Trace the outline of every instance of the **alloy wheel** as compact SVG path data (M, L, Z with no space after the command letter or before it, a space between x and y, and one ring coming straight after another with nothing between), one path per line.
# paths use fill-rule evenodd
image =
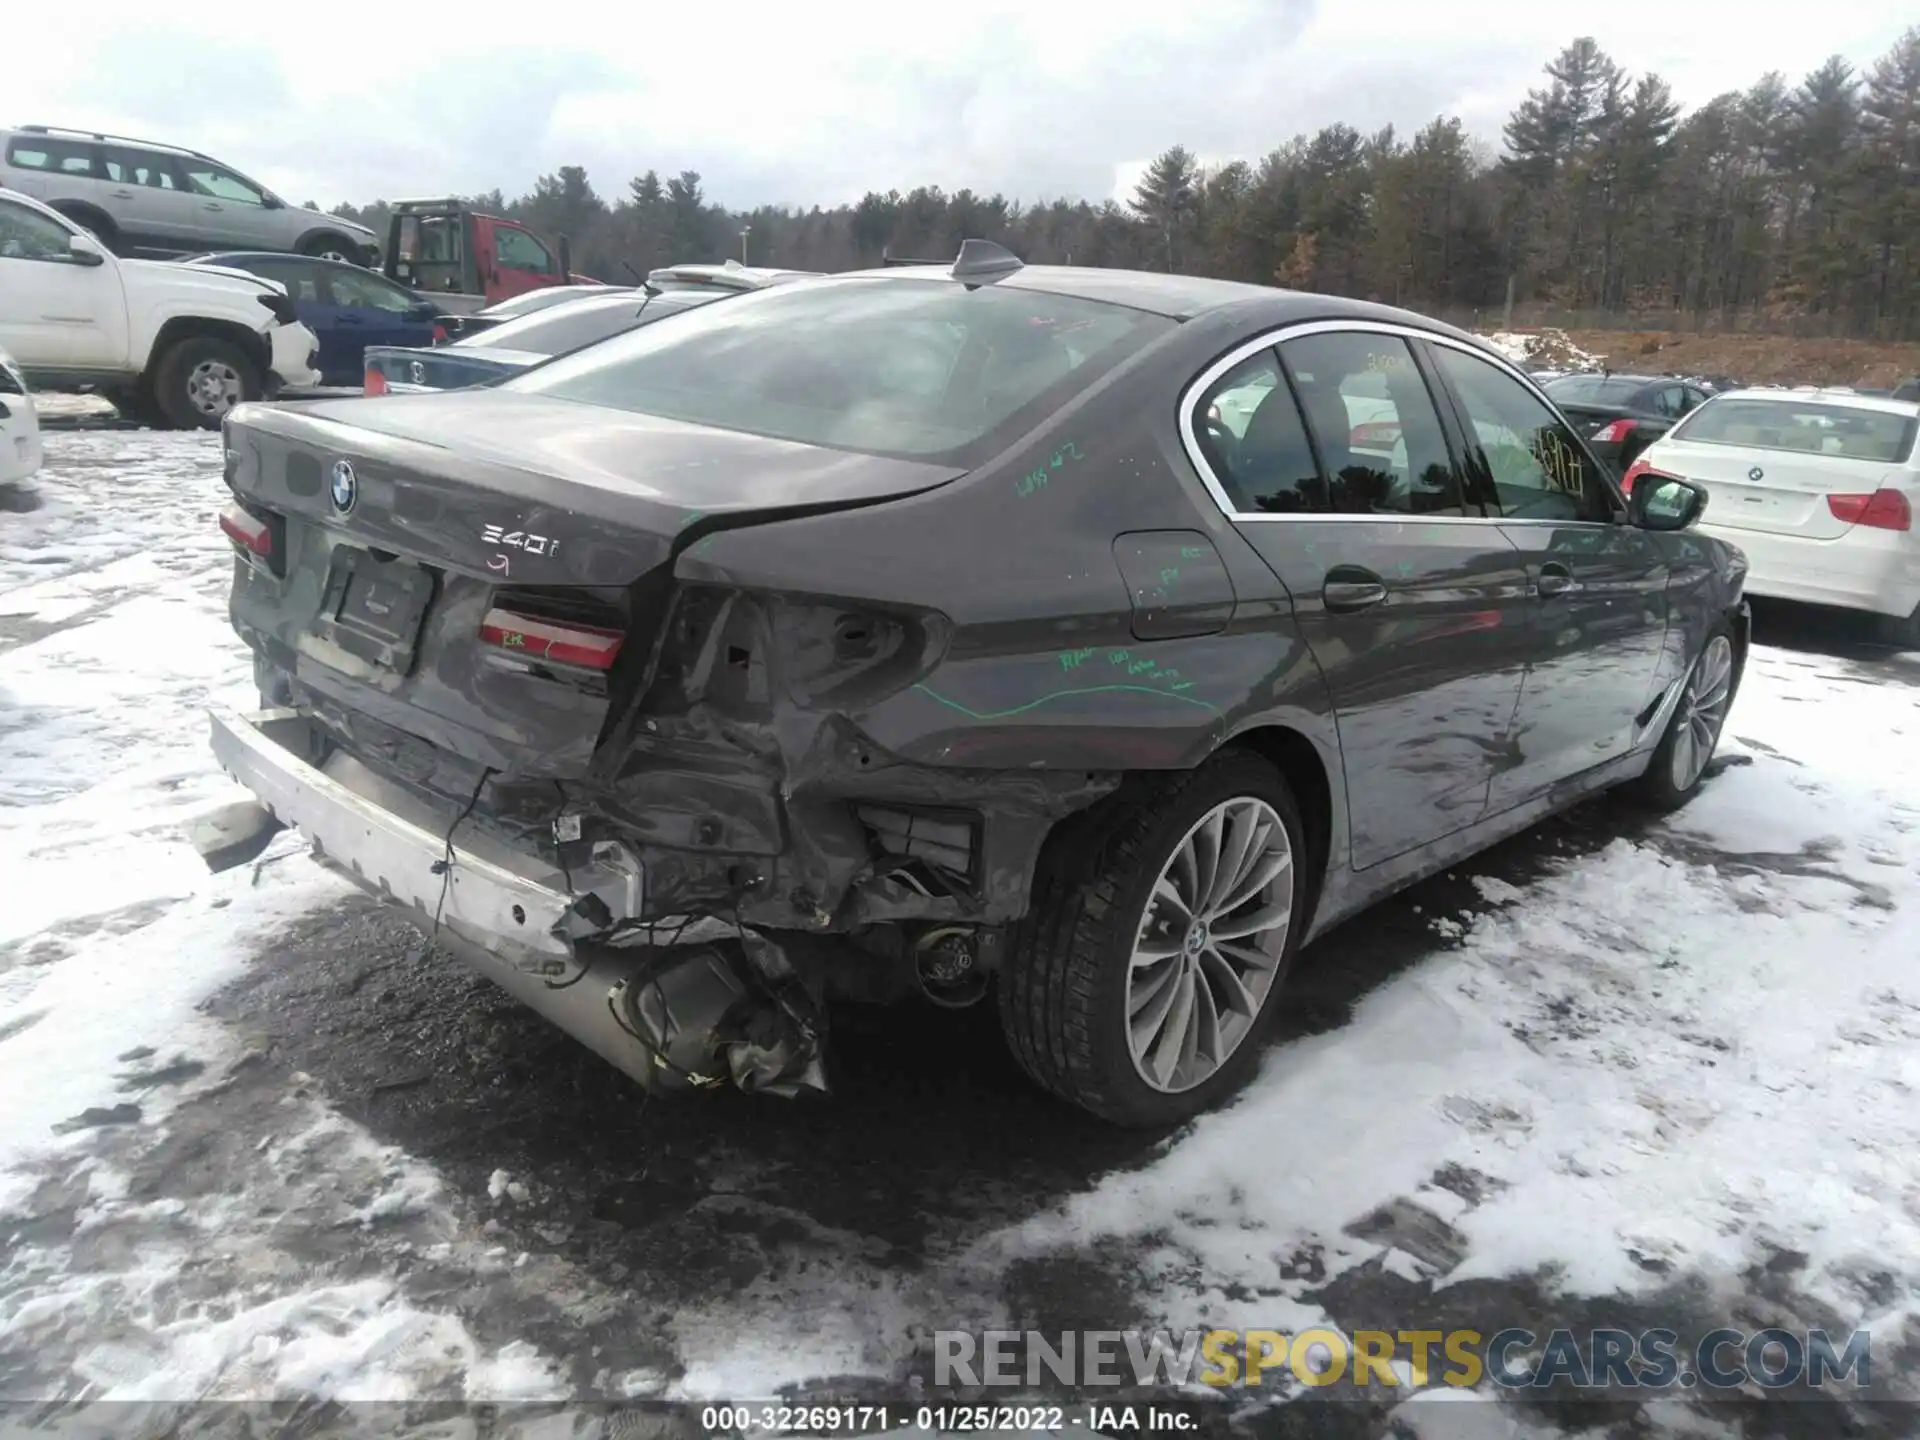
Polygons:
M1164 864L1151 889L1137 929L1125 992L1129 1050L1138 1076L1155 1090L1172 1094L1190 1090L1215 1074L1248 1038L1280 970L1292 919L1293 859L1290 836L1278 812L1263 799L1243 795L1215 805L1188 830Z
M194 365L187 377L187 396L198 412L210 417L223 416L245 397L241 375L232 365L217 359L204 359Z
M1712 634L1692 670L1683 693L1670 761L1672 782L1677 791L1686 792L1699 780L1714 752L1728 710L1733 674L1732 646L1726 635Z

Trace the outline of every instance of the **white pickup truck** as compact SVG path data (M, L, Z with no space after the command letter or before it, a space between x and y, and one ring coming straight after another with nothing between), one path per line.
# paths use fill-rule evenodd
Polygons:
M318 339L297 317L292 302L281 285L239 271L113 257L94 237L38 200L0 188L0 347L9 350L35 390L97 390L129 418L172 428L217 428L228 410L241 402L274 397L283 386L317 385Z

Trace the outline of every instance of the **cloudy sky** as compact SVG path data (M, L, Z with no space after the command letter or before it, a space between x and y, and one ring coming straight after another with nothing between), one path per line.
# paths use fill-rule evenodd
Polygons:
M561 163L583 163L603 195L644 169L700 171L710 197L733 205L833 203L919 182L1034 198L1125 193L1145 158L1178 141L1208 157L1257 156L1292 135L1339 119L1368 132L1388 122L1410 130L1438 113L1454 113L1488 142L1553 53L1576 34L1590 34L1630 70L1662 73L1689 105L1778 69L1794 79L1836 51L1860 66L1885 50L1914 15L1912 0L1713 6L1678 0L1533 0L1212 0L1189 9L1174 0L974 0L959 5L845 0L774 6L757 0L686 9L687 24L652 24L634 13L681 14L681 8L588 3L504 6L496 0L391 8L301 5L228 8L91 0L86 5L17 4L5 27L5 123L39 122L133 134L207 150L299 202L502 189L512 196Z

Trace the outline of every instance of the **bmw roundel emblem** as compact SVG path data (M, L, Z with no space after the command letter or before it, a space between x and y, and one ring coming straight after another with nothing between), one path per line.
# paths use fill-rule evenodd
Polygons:
M351 510L357 498L357 480L351 463L343 459L333 463L330 475L330 495L334 510L343 515Z
M1749 470L1747 478L1751 481L1756 483L1762 480L1764 475L1764 471L1761 467L1756 465Z

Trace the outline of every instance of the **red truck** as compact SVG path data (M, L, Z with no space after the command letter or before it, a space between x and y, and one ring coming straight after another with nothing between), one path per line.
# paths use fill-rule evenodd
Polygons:
M571 272L568 239L560 236L557 251L534 232L515 221L477 212L452 197L394 202L383 266L387 278L430 295L445 310L454 313L472 312L530 290L554 285L599 283Z

